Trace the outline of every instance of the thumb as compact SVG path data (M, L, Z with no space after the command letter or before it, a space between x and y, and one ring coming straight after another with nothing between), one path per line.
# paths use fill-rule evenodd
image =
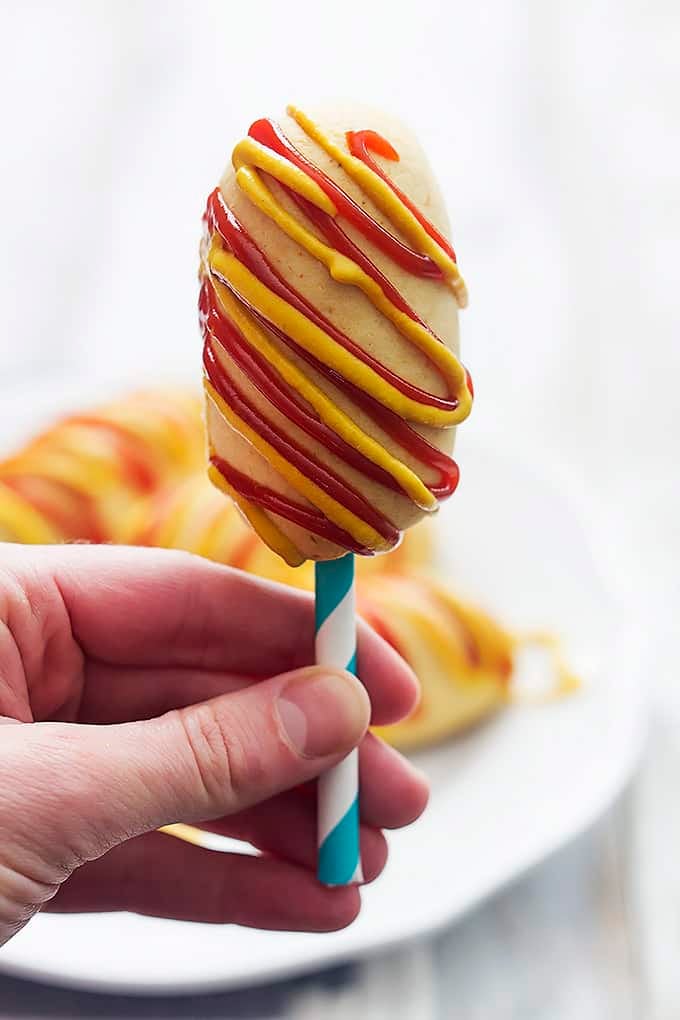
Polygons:
M32 825L40 830L42 845L52 851L63 848L62 867L69 869L98 856L125 839L175 821L197 821L232 813L315 777L346 755L361 739L368 726L370 711L368 696L357 679L343 671L318 666L288 673L208 701L147 721L108 726L44 724L15 728L34 732L30 783L24 785L24 811L30 810L30 800L38 799ZM35 772L44 772L43 798ZM27 803L26 787L33 792Z

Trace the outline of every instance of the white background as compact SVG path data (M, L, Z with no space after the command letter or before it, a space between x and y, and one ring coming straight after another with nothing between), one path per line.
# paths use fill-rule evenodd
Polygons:
M649 580L674 582L666 551L675 528L677 493L674 464L680 346L678 342L678 146L680 17L674 0L625 0L429 2L127 2L5 3L0 6L0 89L2 116L0 327L3 371L90 372L196 373L198 359L194 280L198 226L204 198L227 160L232 144L254 117L321 97L356 96L392 108L417 128L448 197L455 244L470 288L472 304L463 317L464 354L475 379L479 399L468 429L498 429L570 470L575 481L608 502L624 582L641 566Z
M680 13L673 0L619 0L440 2L129 2L4 3L0 3L0 97L3 139L0 151L0 367L3 388L38 374L65 381L77 374L163 376L198 373L199 354L195 314L196 251L202 202L251 118L323 97L355 96L392 109L417 128L448 198L454 241L472 298L462 323L464 354L479 396L466 430L499 431L569 478L576 498L590 507L603 550L624 592L658 635L660 660L650 672L668 740L668 722L680 716L671 654L678 592L678 390L680 383L678 142Z

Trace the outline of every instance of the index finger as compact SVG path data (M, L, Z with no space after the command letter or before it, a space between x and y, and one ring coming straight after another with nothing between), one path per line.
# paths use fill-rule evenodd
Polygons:
M314 600L311 594L270 582L183 552L122 547L64 546L42 548L35 555L41 571L47 570L58 587L69 615L73 635L83 652L92 659L121 666L179 667L237 673L249 676L270 676L314 663ZM358 624L358 673L370 693L375 695L393 719L408 713L417 701L417 683L411 669L397 653L365 623Z

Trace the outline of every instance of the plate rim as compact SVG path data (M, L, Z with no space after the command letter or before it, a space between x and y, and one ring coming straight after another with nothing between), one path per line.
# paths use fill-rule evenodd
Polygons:
M163 995L167 997L225 991L282 981L330 966L341 965L360 956L365 959L434 934L458 920L536 865L583 834L618 798L631 778L642 754L648 726L649 702L637 665L650 639L639 619L628 609L615 581L613 571L601 555L597 535L601 523L595 503L584 490L573 485L568 473L547 462L544 457L531 458L525 447L521 452L497 433L477 430L470 440L474 447L491 448L494 453L539 475L540 481L551 487L567 507L582 532L598 579L617 612L616 633L623 635L622 647L626 664L627 710L631 722L624 752L599 776L599 784L544 837L506 863L493 877L485 876L452 906L442 898L426 916L415 918L411 926L377 938L339 946L329 938L327 949L320 938L309 953L292 960L275 960L254 974L165 978L161 984L155 977L148 981L64 974L44 964L36 965L29 960L8 960L0 950L0 974L54 986L92 992L149 997Z
M255 987L281 982L322 970L327 966L340 966L357 959L359 954L368 959L436 934L460 920L491 897L525 875L534 867L577 839L593 825L625 790L633 775L644 748L648 717L646 699L640 697L638 706L643 709L627 759L619 764L606 789L599 792L577 824L563 825L543 847L527 853L520 864L506 868L498 881L488 881L485 888L477 889L452 913L443 909L427 920L418 921L411 929L363 946L331 947L325 952L317 951L310 957L272 963L265 969L241 979L237 975L209 978L165 980L162 985L155 981L146 982L62 975L48 967L13 961L5 963L0 954L0 973L45 985L94 993L126 995L148 998L166 997L234 991L240 988Z

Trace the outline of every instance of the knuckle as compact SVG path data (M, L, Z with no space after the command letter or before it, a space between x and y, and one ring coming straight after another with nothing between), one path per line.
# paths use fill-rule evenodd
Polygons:
M202 795L211 805L220 802L226 793L232 786L232 748L227 738L213 705L208 703L177 712L177 717L182 728L190 758L190 762L200 786Z
M255 758L248 750L249 742L246 721L232 711L228 713L216 702L208 702L186 709L182 709L177 712L189 752L191 764L200 785L202 795L211 809L227 812L237 806L245 789L257 780L259 769Z

